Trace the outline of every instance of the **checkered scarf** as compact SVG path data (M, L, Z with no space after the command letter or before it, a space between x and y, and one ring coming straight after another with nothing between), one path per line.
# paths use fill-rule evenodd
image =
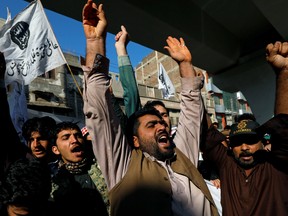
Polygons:
M65 163L61 160L60 162L59 160L59 168L64 168L70 172L72 174L79 174L84 172L87 171L88 165L87 167L88 163L87 157L86 159L85 157L82 161L73 163Z

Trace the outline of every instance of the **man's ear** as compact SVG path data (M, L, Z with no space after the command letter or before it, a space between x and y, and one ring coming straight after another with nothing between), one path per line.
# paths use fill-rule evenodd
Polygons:
M52 152L56 155L60 155L61 154L58 149L58 147L54 145L53 147L52 145Z
M133 143L135 148L139 148L140 147L139 140L137 136L133 136Z

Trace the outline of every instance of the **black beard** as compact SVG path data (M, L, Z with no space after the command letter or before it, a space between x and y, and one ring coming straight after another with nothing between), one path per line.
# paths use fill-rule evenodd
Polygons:
M169 141L173 144L168 148L172 150L170 151L165 153L161 152L156 141L155 140L153 144L151 143L145 143L145 141L143 140L141 140L142 145L140 145L139 149L147 153L157 159L157 160L164 161L168 159L170 159L174 156L175 150L174 151L175 146L174 142L171 140ZM149 149L148 147L149 145Z
M269 153L265 150L260 149L253 154L252 153L248 153L244 152L239 155L239 157L244 156L253 156L253 162L249 164L241 162L239 158L235 158L235 156L234 155L234 159L239 166L245 170L250 169L254 167L258 164L266 160L267 160L267 153Z
M240 158L236 158L234 157L235 160L238 165L242 168L246 170L249 169L253 168L257 163L255 159L254 157L254 161L251 163L250 164L244 163L241 161L240 162Z
M159 151L159 150L158 148L153 156L158 160L163 161L164 161L168 159L171 159L174 155L175 151L174 150L170 152L164 153ZM168 148L173 149L175 148L174 142L171 146L171 147Z

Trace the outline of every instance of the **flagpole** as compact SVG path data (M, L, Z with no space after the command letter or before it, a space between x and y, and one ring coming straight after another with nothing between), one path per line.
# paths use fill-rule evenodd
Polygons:
M72 77L79 92L83 100L83 95L79 85L76 79L75 78L75 77L69 65L67 64L66 64L70 73Z

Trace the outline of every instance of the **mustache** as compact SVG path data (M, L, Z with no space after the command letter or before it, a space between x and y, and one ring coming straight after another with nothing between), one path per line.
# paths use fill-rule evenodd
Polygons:
M46 150L45 147L44 147L40 145L40 146L35 147L35 150L40 150L45 151Z
M158 140L159 138L160 137L164 135L166 135L169 139L169 135L167 131L161 131L163 132L159 132L156 136Z
M250 152L243 152L239 154L239 157L244 157L253 156L254 154Z

